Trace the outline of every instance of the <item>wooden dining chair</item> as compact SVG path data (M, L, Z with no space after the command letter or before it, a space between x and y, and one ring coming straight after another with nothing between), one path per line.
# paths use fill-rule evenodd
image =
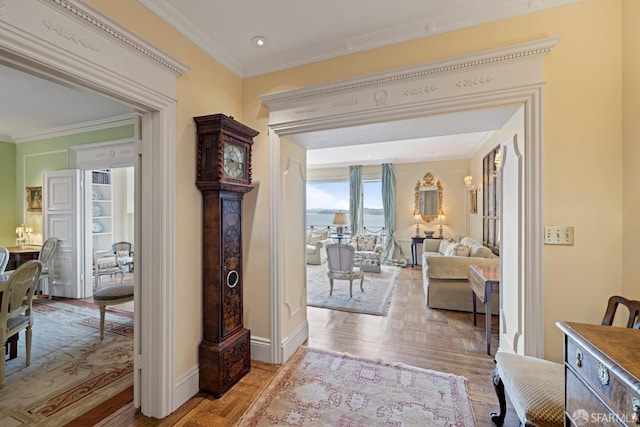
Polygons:
M40 261L32 260L23 264L11 274L5 288L2 293L2 299L0 305L0 341L4 347L8 339L17 334L22 330L26 328L26 366L29 366L31 361L31 347L33 318L32 311L32 302L40 277L43 265ZM5 356L0 357L0 387L5 383Z
M619 305L623 305L629 310L629 316L626 325L627 328L640 328L640 301L634 300L630 300L621 296L616 295L609 298L605 314L603 318L602 325L606 325L611 326Z

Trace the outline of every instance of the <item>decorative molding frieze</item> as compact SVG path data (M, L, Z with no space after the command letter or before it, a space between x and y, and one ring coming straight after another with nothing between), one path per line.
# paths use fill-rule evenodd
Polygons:
M57 24L49 20L43 20L42 22L46 28L55 34L63 38L71 41L77 44L93 51L100 52L101 50L95 43L83 37L82 37L59 24Z
M408 97L409 97L428 94L434 92L438 90L438 87L431 85L423 85L418 87L405 90L403 94Z
M382 89L377 91L376 91L373 96L374 100L376 106L386 106L389 95L389 91Z
M281 109L283 105L299 102L309 98L316 98L342 92L344 93L365 88L392 84L397 85L401 82L421 79L443 75L456 71L466 71L474 69L535 59L546 55L559 42L559 36L486 51L474 54L455 57L403 69L369 75L357 78L343 80L336 82L269 94L260 96L260 98L272 111Z
M168 69L177 76L184 74L189 68L175 59L155 49L131 34L129 34L123 29L116 29L115 25L110 25L107 19L94 10L90 11L87 5L82 4L82 6L76 5L76 0L40 0L50 3L66 15L70 15L76 19L80 20L121 43Z
M294 111L294 114L306 114L315 112L319 110L319 107L305 107Z
M332 103L331 106L335 108L348 107L356 106L359 102L360 101L356 98L346 98Z
M470 87L484 85L488 84L493 82L495 80L493 78L489 76L490 77L485 77L465 79L458 81L456 84L457 87Z

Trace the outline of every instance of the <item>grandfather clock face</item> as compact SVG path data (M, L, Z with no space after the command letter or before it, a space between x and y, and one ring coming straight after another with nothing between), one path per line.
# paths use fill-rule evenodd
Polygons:
M247 151L245 146L240 144L236 144L225 140L223 147L223 172L226 177L236 180L246 180L247 174Z

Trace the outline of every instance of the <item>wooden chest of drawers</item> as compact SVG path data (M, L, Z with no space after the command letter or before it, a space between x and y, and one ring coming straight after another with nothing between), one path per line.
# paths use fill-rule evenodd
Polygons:
M640 425L640 330L607 326L559 322L558 327L564 332L565 398L565 417L567 426L588 426L597 425L608 426L621 425L625 426Z

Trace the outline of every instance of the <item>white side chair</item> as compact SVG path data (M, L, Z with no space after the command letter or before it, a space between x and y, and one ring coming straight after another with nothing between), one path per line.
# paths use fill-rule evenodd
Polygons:
M47 293L51 295L50 282L53 275L54 263L54 256L58 243L58 239L55 237L51 237L46 239L41 248L38 259L42 264L42 270L39 283L40 293L44 293L44 281L47 281Z
M0 247L0 274L4 273L8 264L9 258L9 253L8 249L4 247Z
M8 339L16 335L22 330L26 329L26 366L29 366L31 361L31 348L33 319L32 312L32 300L36 290L41 273L43 265L40 261L32 260L23 264L10 275L2 296L2 301L0 304L0 342L4 348ZM0 387L5 383L5 358L3 354L0 358Z
M327 274L330 281L330 295L332 295L334 280L349 280L349 285L350 297L352 297L352 290L353 280L360 279L360 287L363 292L363 287L364 273L360 268L355 266L355 248L349 244L329 244L326 248L327 252L328 270Z

